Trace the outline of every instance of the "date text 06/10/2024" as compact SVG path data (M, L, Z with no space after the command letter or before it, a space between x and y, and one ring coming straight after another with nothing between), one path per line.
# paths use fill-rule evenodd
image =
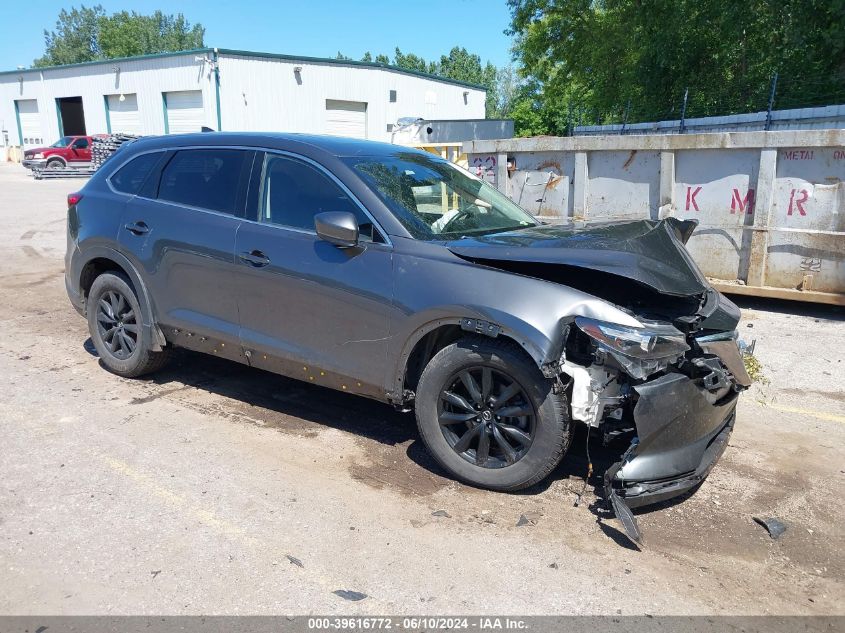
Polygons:
M523 630L529 627L523 619L508 617L476 617L478 618L425 616L415 617L363 617L313 617L308 619L308 629L313 631L362 630L426 630L430 631L443 630Z

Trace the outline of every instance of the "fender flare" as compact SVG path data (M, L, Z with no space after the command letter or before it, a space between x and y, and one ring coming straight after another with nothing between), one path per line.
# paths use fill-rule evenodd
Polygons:
M66 167L68 166L68 161L63 157L57 154L54 154L49 156L45 157L45 166L49 164L51 161L58 160Z
M535 336L528 336L514 328L491 319L482 314L466 315L459 316L443 316L425 322L411 333L406 339L394 364L393 383L387 395L390 401L398 404L406 399L403 392L408 360L415 347L423 337L436 329L445 325L460 325L467 319L484 319L496 325L500 330L498 336L503 336L512 340L523 348L545 375L550 356L554 355L558 347L562 347L562 341L559 343L551 342L545 350L537 342L537 338L545 339L541 332L536 330L526 323L521 322L525 329L534 330ZM466 330L467 335L471 335L472 331Z
M137 269L127 257L112 248L104 246L93 246L86 249L75 279L76 286L81 289L81 273L90 262L96 259L107 259L113 261L127 274L133 285L141 308L142 327L149 332L153 351L160 351L167 342L163 333L157 324L154 314L154 305L146 286Z

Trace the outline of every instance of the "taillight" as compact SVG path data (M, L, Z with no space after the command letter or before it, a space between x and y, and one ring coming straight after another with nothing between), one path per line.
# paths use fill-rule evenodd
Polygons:
M83 196L81 193L77 192L68 194L67 199L67 203L69 208L74 206L78 204L82 200Z

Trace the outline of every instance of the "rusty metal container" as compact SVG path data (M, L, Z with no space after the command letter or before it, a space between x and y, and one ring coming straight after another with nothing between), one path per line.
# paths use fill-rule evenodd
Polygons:
M677 135L546 137L466 142L463 146L470 170L493 184L539 218L550 222L604 221L675 216L682 219L697 218L700 223L687 246L704 272L723 292L845 305L845 129Z

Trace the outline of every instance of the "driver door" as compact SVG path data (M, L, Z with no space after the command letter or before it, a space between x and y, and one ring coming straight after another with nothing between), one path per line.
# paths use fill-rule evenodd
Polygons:
M91 163L91 153L90 144L88 138L81 137L75 139L71 145L71 150L68 159L69 163Z
M393 284L393 254L391 246L349 191L326 170L309 160L289 155L268 153L262 164L256 161L262 171L259 188L255 221L243 222L238 230L235 248L241 345L248 354L251 365L345 391L367 395L383 395ZM314 229L314 215L324 211L347 211L356 215L362 239L357 247L340 248L319 238Z

